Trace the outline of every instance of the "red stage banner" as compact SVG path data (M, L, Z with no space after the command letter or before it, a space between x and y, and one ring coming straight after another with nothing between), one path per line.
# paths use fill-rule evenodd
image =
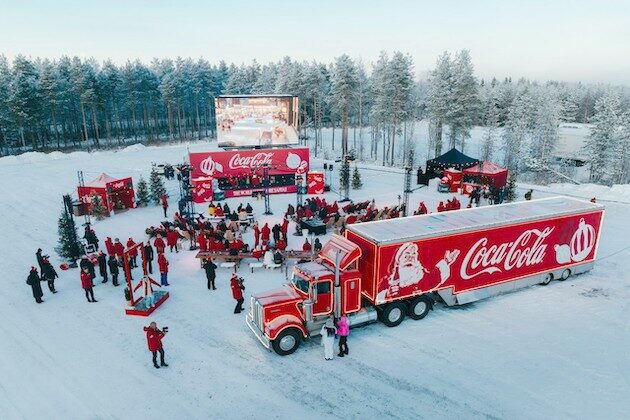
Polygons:
M221 178L232 176L248 176L255 172L262 174L262 165L269 164L269 175L303 174L309 171L309 148L284 148L282 149L263 149L189 153L190 164L193 168L192 178L208 177Z
M322 194L324 193L324 172L309 172L307 175L307 194L311 195Z

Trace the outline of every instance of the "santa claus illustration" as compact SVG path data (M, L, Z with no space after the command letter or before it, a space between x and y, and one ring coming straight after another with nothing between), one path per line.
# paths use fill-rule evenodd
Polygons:
M380 282L376 302L383 302L401 295L408 295L416 292L420 293L441 286L450 276L450 267L460 254L459 250L446 251L444 257L432 269L426 269L420 260L418 250L418 245L412 242L407 242L399 247L392 261L391 267L388 273Z

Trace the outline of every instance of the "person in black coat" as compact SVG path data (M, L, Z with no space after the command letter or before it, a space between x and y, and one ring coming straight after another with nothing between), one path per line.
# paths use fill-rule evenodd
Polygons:
M154 258L154 252L152 247L148 241L147 242L144 246L144 257L147 264L147 267L149 274L152 274L152 262Z
M27 284L31 286L33 295L33 296L38 304L43 302L42 298L43 294L40 282L42 281L39 276L36 268L32 266L26 281Z
M42 281L47 281L49 289L52 293L56 293L54 282L58 275L56 271L48 259L44 258L43 261L43 266L41 278Z
M277 243L279 241L281 232L281 228L280 225L276 224L272 227L272 230L274 242L275 243Z
M112 281L114 286L118 286L118 280L119 270L118 263L115 257L114 256L110 256L107 262L110 272L112 276Z
M107 260L105 255L101 250L98 255L98 260L99 272L102 277L103 278L102 283L106 283L108 281L107 266Z
M247 203L246 207L245 207L247 214L251 215L253 213L253 209L251 205L249 204L251 203Z
M206 273L208 290L216 290L215 283L216 275L216 271L217 265L212 262L210 259L206 261L204 265L204 269Z
M41 272L43 272L43 257L42 252L43 252L41 248L38 248L37 253L36 251L36 256L40 271Z

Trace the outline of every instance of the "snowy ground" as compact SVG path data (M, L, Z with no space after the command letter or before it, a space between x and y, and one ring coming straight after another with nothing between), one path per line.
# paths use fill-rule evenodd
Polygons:
M227 271L218 271L218 290L209 292L193 251L170 255L170 299L150 318L171 328L165 341L168 369L153 369L142 329L148 319L124 316L123 288L99 283L94 290L99 303L86 303L76 270L61 272L56 296L44 291L45 304L35 305L25 280L39 246L52 256L56 266L60 262L54 254L62 193L76 191L76 170L83 169L87 182L102 172L115 176L148 174L151 162L178 162L186 153L186 145L157 148L135 146L125 151L44 155L32 154L0 159L0 200L3 211L0 226L6 234L0 250L4 289L0 299L0 418L320 418L624 418L630 410L630 368L629 343L630 278L627 259L630 255L625 234L629 234L630 187L610 189L592 186L555 185L535 188L534 198L551 195L555 191L589 198L593 195L622 202L605 202L607 210L599 252L599 261L592 272L544 287L536 287L458 308L437 307L427 318L390 329L378 323L351 332L349 357L325 363L318 339L306 343L294 355L282 358L263 349L244 324L245 313L234 316ZM101 240L107 236L144 240L144 227L161 221L161 207L133 210L94 224ZM362 172L364 189L351 193L354 200L376 197L377 206L396 204L402 185L402 174L367 166ZM246 278L247 294L276 287L284 281L284 274L259 271L252 275L243 267L240 274ZM445 196L428 187L413 193L412 209L422 198L432 211ZM277 221L294 195L272 197L273 216L258 218L262 221ZM290 235L289 247L298 248L302 241ZM258 216L262 215L263 202L252 202ZM172 180L167 185L175 197L177 186ZM190 149L203 150L209 146L195 143ZM228 204L237 206L241 199L229 199Z

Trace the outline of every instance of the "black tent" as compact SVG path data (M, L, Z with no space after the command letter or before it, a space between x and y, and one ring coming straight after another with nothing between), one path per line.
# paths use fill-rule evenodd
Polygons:
M444 170L448 168L453 168L458 170L462 170L477 165L480 161L464 154L455 148L452 149L438 157L437 157L426 162L426 174L430 176L441 176Z

